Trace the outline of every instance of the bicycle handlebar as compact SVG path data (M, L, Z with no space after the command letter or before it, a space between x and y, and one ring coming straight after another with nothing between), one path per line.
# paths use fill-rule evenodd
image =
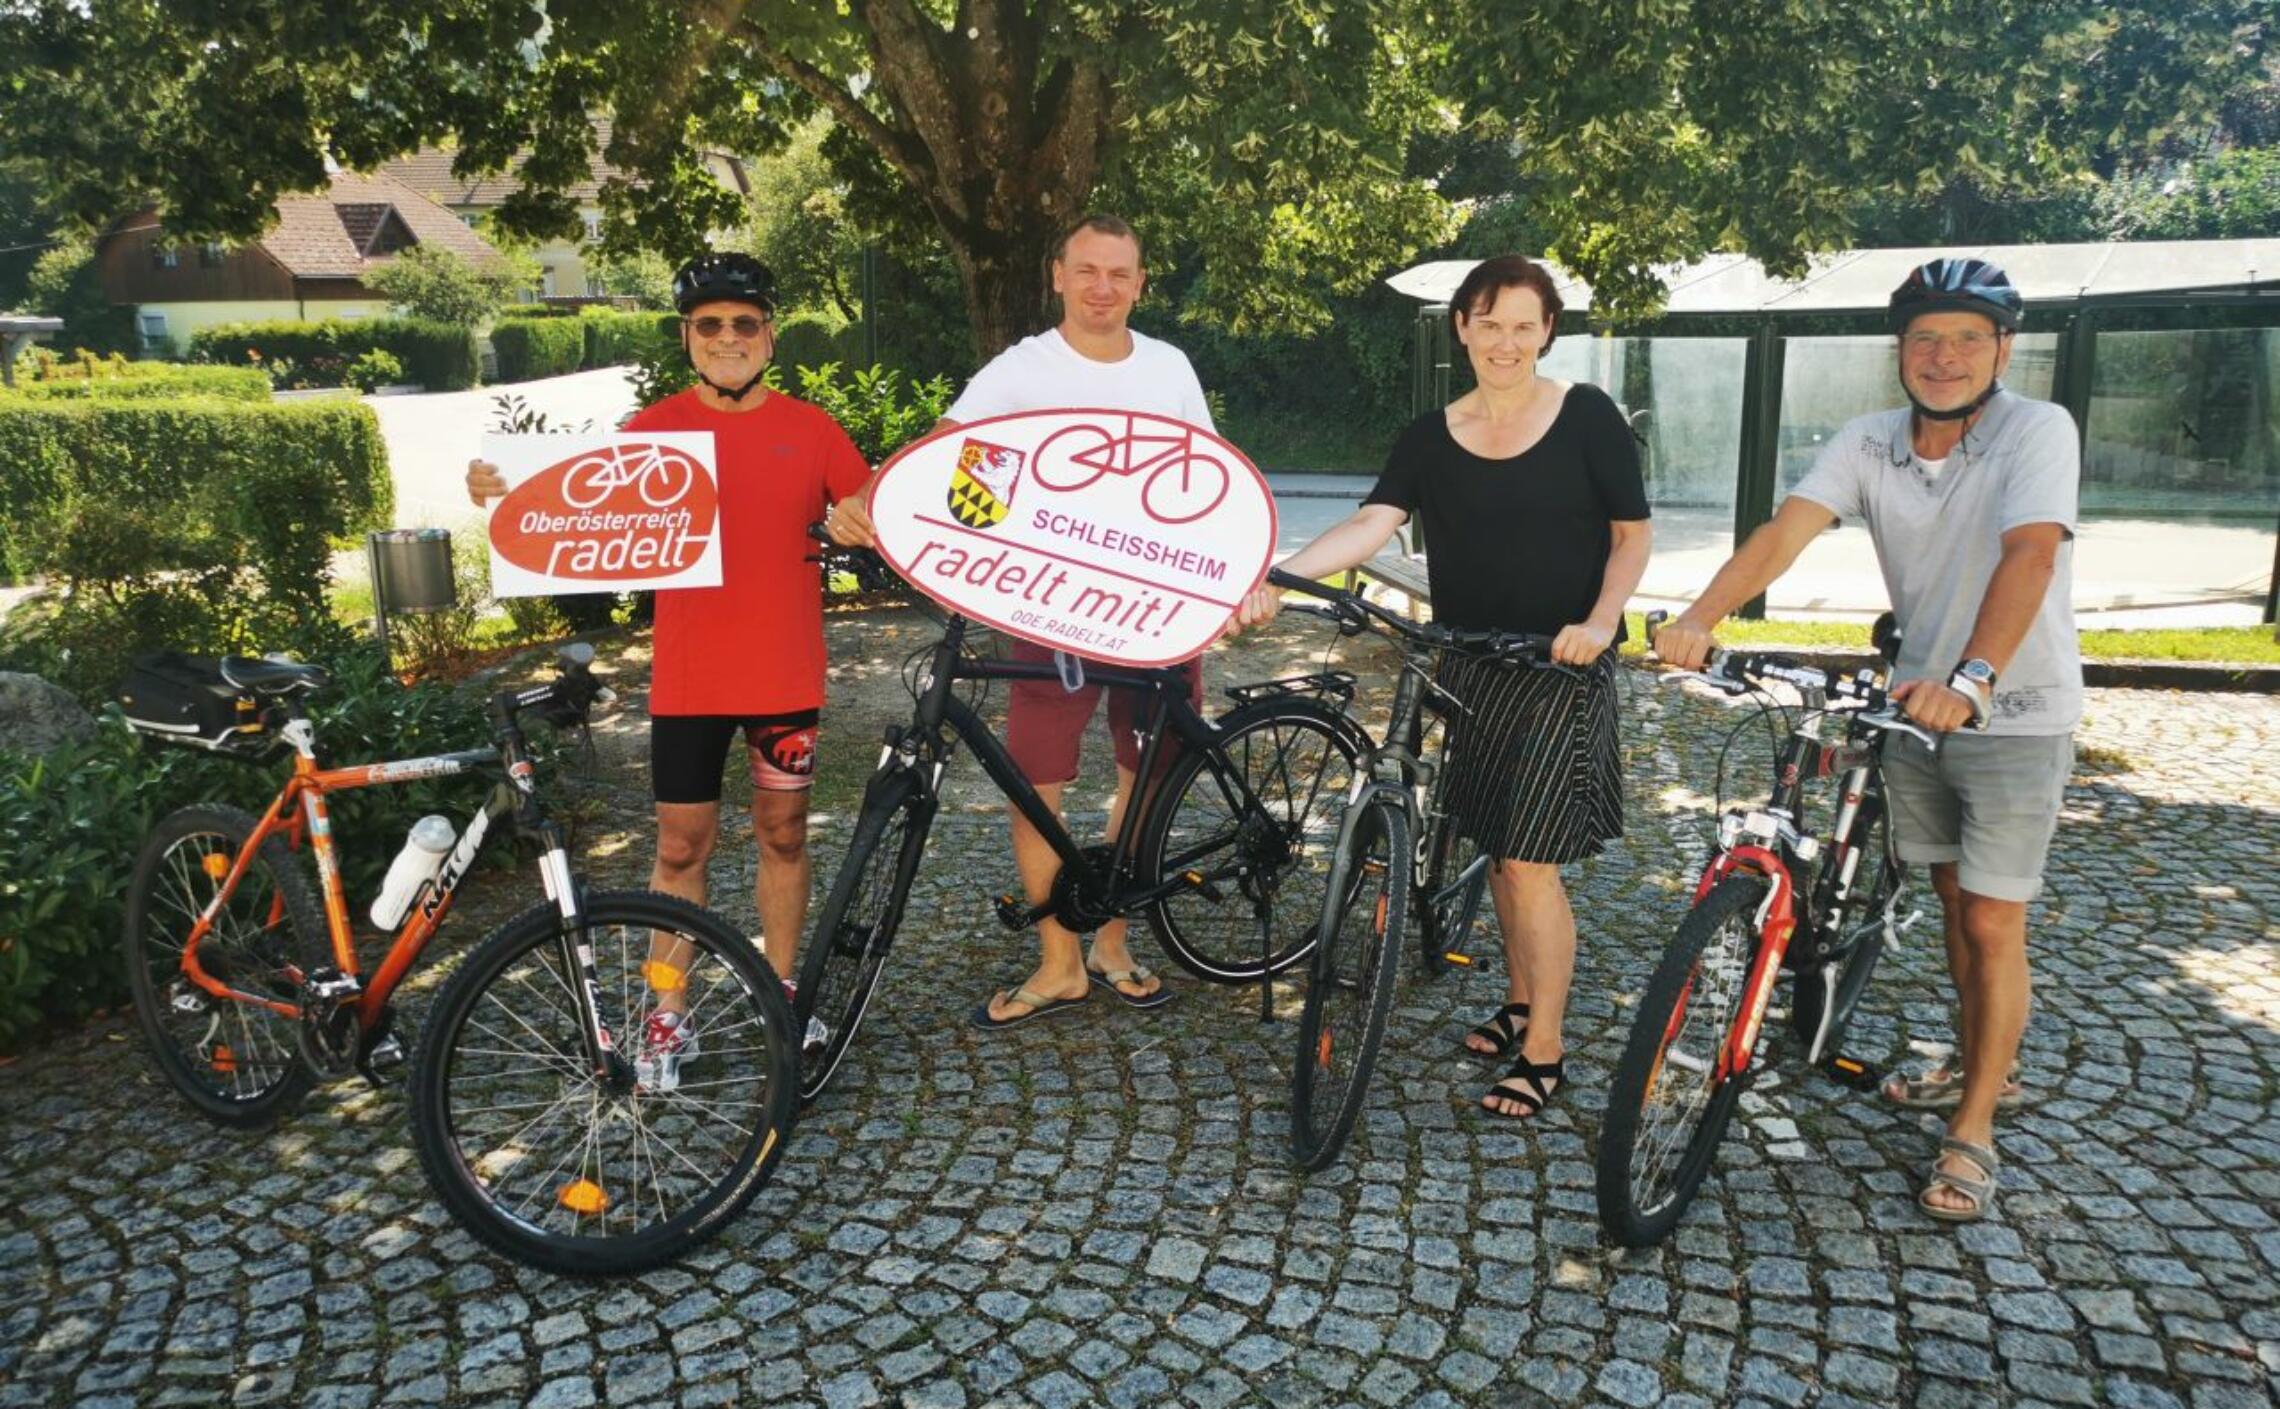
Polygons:
M572 641L557 649L557 678L546 684L517 691L498 692L490 701L494 720L503 727L513 725L522 713L535 710L547 722L559 728L586 724L595 705L613 702L616 695L592 675L590 668L596 652L589 642Z
M1337 622L1343 634L1357 634L1364 629L1381 629L1422 645L1487 657L1510 659L1536 667L1574 673L1575 668L1551 659L1553 637L1538 633L1466 630L1416 622L1370 602L1359 593L1331 587L1274 567L1267 575L1269 585L1314 597L1329 604L1327 608L1291 607L1296 611Z
M856 578L859 590L868 591L884 590L904 586L903 581L881 555L872 549L839 544L830 537L824 525L819 522L808 525L806 534L820 545L818 552L809 555L805 560L819 564L825 572L842 571Z
M1678 671L1664 677L1665 681L1698 680L1733 695L1770 681L1788 684L1800 690L1817 692L1828 700L1852 702L1862 706L1853 716L1864 726L1914 737L1936 752L1939 738L1901 715L1882 679L1866 668L1850 674L1809 664L1780 653L1734 651L1722 648L1713 651L1701 671ZM1668 614L1658 611L1647 614L1645 623L1648 649L1653 651L1657 634Z

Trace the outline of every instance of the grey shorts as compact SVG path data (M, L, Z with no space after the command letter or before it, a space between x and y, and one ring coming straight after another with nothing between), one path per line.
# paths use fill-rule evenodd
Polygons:
M1884 767L1896 852L1908 863L1955 863L1962 890L1995 899L2027 902L2040 892L2044 867L2073 760L2072 735L1995 736L1951 732L1943 739L1936 757L1908 736L1887 736Z

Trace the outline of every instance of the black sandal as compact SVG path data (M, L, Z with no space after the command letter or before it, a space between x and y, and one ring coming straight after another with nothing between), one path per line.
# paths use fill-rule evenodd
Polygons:
M1492 1051L1483 1052L1461 1043L1467 1053L1475 1056L1501 1058L1521 1042L1525 1035L1530 1008L1528 1003L1511 1003L1504 1006L1495 1016L1471 1029L1467 1036L1480 1038L1495 1044Z
M1564 1057L1548 1063L1533 1063L1523 1055L1509 1070L1506 1077L1490 1088L1483 1098L1483 1109L1494 1115L1511 1119L1528 1119L1540 1114L1554 1094L1565 1086ZM1522 1105L1526 1108L1513 1114L1487 1104L1491 1099Z

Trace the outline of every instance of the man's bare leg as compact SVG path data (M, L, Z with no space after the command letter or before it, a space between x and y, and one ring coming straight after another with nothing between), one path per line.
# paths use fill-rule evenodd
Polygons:
M1966 891L1961 893L1967 968L1956 976L1961 1007L1965 1081L1961 1102L1946 1126L1949 1137L1993 1147L1996 1104L2017 1055L2027 1016L2031 987L2026 951L2026 903L1989 898ZM1938 1185L1926 1193L1926 1201L1939 1208L1967 1211L1973 1202L1958 1190ZM1969 1162L1951 1154L1939 1166L1960 1174L1976 1174Z
M1086 992L1090 983L1083 966L1081 937L1048 916L1036 924L1042 951L1040 966L1019 986L1047 999L1075 998ZM1051 845L1017 809L1010 809L1014 857L1028 903L1034 906L1047 900L1062 861ZM1027 1004L1011 1001L1012 988L992 996L987 1010L993 1021L1006 1021L1028 1015L1032 1010ZM1057 818L1064 784L1036 785L1036 792Z
M798 948L810 899L812 865L807 846L808 790L792 791L756 790L752 817L760 855L754 895L768 962L780 978L795 979Z
M655 805L658 840L650 881L651 888L703 907L708 894L707 866L718 836L719 803L659 803ZM685 971L691 960L691 947L684 941L653 933L648 958L678 971ZM656 994L656 1006L660 1011L681 1012L687 1002L686 990L677 986Z
M1092 969L1102 973L1137 969L1128 946L1129 921L1118 918L1101 927L1093 939L1090 963ZM1125 817L1133 810L1132 799L1137 779L1137 772L1119 766L1117 787L1107 825L1105 840L1112 845L1120 838ZM1128 981L1117 985L1119 991L1134 997L1146 997L1162 989L1162 980L1152 974L1145 982Z

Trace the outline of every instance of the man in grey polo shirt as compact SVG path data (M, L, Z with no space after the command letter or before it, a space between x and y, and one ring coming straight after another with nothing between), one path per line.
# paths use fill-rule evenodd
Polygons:
M2065 410L2002 389L2023 302L2001 269L1978 259L1942 259L1920 266L1892 295L1890 310L1909 407L1857 418L1840 431L1769 523L1750 536L1693 604L1659 633L1655 648L1665 660L1693 669L1708 655L1716 622L1774 582L1819 533L1840 517L1867 524L1904 638L1893 693L1916 723L1945 736L1936 755L1905 736L1889 736L1884 756L1897 850L1904 861L1931 865L1960 1012L1958 1053L1947 1065L1887 1083L1886 1096L1908 1106L1954 1109L1918 1202L1935 1219L1973 1222L1992 1209L1998 1163L1992 1135L1996 1106L2018 1097L2014 1065L2028 1010L2026 905L2036 896L2072 758L2071 734L2082 707L2082 677L2071 605L2071 562L2079 483L2079 434Z

